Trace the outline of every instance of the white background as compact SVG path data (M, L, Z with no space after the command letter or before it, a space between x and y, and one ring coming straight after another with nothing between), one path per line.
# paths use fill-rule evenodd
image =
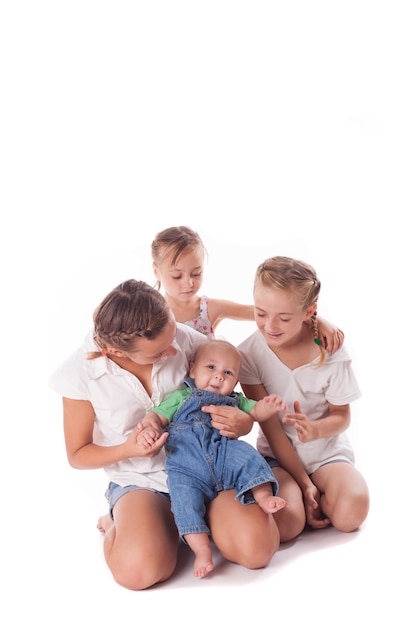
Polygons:
M2 519L3 623L20 624L37 619L78 625L177 621L206 624L221 620L323 624L394 620L402 625L415 624L415 481L411 466L415 432L415 248L416 170L415 23L409 2L118 2L15 2L0 5L1 99L0 103L2 324ZM208 251L203 293L250 303L255 267L268 256L283 253L313 263L323 283L319 313L343 329L364 397L353 405L352 436L360 468L370 485L372 503L369 517L360 532L346 537L332 531L305 537L278 552L269 568L253 573L220 561L212 577L195 582L189 555L177 577L157 589L135 593L116 586L104 562L96 520L105 509L105 473L72 471L65 458L60 400L46 387L50 374L82 340L89 327L93 309L116 284L132 276L153 283L149 245L159 229L185 223L200 233ZM254 328L251 324L229 322L218 332L237 343Z

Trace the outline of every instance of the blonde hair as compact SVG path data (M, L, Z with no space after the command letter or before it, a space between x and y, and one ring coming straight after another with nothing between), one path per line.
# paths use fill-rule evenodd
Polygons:
M321 287L321 284L313 267L306 262L283 256L275 256L266 260L257 267L255 278L255 287L258 282L266 287L291 291L298 304L305 310L312 304L317 303ZM318 338L317 317L317 309L311 317L311 326L313 333L315 342L319 345L320 351L320 357L319 366L323 363L326 356L326 352L322 344Z
M151 244L151 248L152 260L157 266L167 259L174 265L186 250L201 247L204 253L207 254L201 238L197 232L186 226L179 226L175 227L170 227L158 233ZM154 287L159 291L161 287L161 283L158 279Z

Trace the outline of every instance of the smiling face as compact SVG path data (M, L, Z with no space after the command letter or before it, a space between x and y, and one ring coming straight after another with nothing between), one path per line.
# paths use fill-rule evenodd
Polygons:
M293 343L297 342L302 331L304 322L311 318L316 308L315 303L304 309L294 297L294 292L288 289L279 289L272 287L267 287L258 281L254 288L255 320L258 328L271 348L285 346L289 346Z
M155 276L161 283L167 296L182 302L188 302L199 290L203 280L204 258L204 251L201 246L198 245L186 251L173 264L172 257L168 254L165 255L159 264L153 263L153 267Z
M190 377L194 379L195 385L200 389L225 395L229 395L237 384L241 362L241 358L240 354L236 348L226 342L214 340L210 340L200 347L192 364L190 370Z

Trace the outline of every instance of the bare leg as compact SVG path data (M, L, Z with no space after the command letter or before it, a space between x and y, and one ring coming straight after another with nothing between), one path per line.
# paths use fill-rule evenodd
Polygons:
M321 467L313 473L312 479L322 494L321 505L323 512L330 520L333 526L342 532L351 532L358 529L367 516L369 509L369 495L368 488L364 479L357 469L351 464L342 462L328 464Z
M193 533L184 535L184 539L195 554L194 571L194 575L199 578L206 576L209 572L213 570L214 566L212 559L212 554L209 537L207 533Z
M274 518L280 533L281 542L290 541L299 535L304 529L306 521L305 509L301 489L291 475L282 468L272 468L275 475L279 483L279 492L281 496L289 505L282 508L274 514Z
M283 508L287 506L288 504L283 498L273 495L272 490L270 483L265 483L255 487L251 489L253 496L257 503L265 513L274 513Z
M121 586L135 590L146 589L169 578L175 570L179 537L170 508L169 502L159 495L153 492L145 490L136 490L127 493L119 499L113 510L114 523L107 514L100 518L97 525L100 531L104 533L104 540L103 545L105 558L114 578Z
M213 540L224 558L252 569L265 567L278 549L280 539L278 529L272 516L267 514L256 504L243 505L235 499L235 491L221 491L216 498L207 507L207 518Z

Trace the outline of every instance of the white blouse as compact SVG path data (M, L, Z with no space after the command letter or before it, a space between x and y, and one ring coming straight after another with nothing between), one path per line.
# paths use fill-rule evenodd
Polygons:
M131 373L121 368L110 359L105 356L90 360L86 359L86 353L98 350L91 330L80 348L62 363L49 381L50 388L65 398L90 401L96 414L93 437L94 444L105 446L111 446L123 443L138 423L172 391L181 388L189 367L189 363L199 345L207 340L205 336L182 324L177 324L177 331L174 345L177 349L177 354L172 357L163 357L153 365L152 376L152 397L150 397L138 379ZM165 461L165 452L163 448L156 457L148 458L136 457L122 460L104 468L110 480L122 486L133 485L167 492Z

